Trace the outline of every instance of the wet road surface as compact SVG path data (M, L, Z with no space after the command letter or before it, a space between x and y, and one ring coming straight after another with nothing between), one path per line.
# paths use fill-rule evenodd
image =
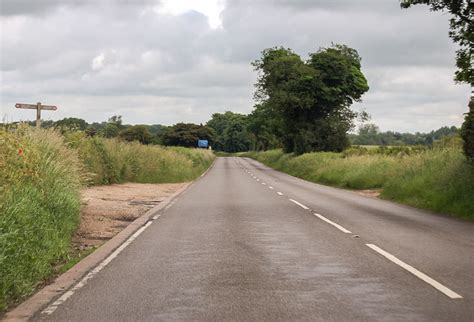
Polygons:
M62 299L35 316L33 320L62 321L152 321L187 320L220 321L226 320L243 321L309 320L316 321L474 321L474 224L341 190L310 183L270 169L251 159L237 158L218 158L210 171L179 196L172 205L157 213L154 220L142 227L120 252L84 283L62 295Z

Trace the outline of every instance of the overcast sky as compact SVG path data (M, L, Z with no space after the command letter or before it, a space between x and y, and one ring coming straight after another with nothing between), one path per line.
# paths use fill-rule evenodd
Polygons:
M14 109L15 102L55 104L59 107L57 112L43 112L43 118L56 120L66 117L80 117L90 122L105 120L115 114L122 115L125 123L168 124L179 122L206 122L213 113L229 110L248 114L252 109L256 73L250 64L267 47L282 46L291 48L303 57L332 42L345 44L357 49L362 58L362 67L371 88L354 108L367 110L375 123L383 130L408 131L429 131L445 125L460 125L471 92L468 85L457 85L453 82L455 47L448 36L449 14L430 12L426 6L419 6L406 10L400 10L398 0L227 0L1 0L1 58L0 118L8 120L34 119L34 111Z

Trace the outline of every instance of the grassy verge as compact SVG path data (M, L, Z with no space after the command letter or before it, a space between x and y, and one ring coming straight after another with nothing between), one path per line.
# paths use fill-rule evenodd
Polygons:
M275 150L263 152L250 152L243 155L257 160L280 171L311 181L343 188L358 189L382 189L381 197L414 206L452 215L466 219L474 220L474 166L466 161L459 148L455 147L445 147L434 149L425 149L409 154L391 154L375 153L358 155L354 152L349 154L320 152L304 154L300 156L285 154L280 150Z
M86 185L130 182L153 183L192 181L208 168L214 157L210 151L179 148L165 148L157 146L149 146L96 137L90 138L78 131L62 135L51 130L37 130L26 127L20 127L15 129L0 129L0 311L5 310L8 305L17 299L30 293L45 280L69 266L76 259L82 255L71 254L70 245L71 237L79 221L80 207L80 187Z

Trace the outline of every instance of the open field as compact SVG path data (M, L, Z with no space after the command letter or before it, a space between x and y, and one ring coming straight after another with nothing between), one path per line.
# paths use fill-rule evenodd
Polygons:
M191 181L207 169L213 159L212 153L208 151L180 148L165 148L157 146L146 146L135 143L125 143L117 140L94 137L87 137L81 132L73 132L62 135L52 130L38 130L27 127L20 127L13 130L0 129L0 277L0 311L15 299L32 292L36 285L52 274L55 263L63 262L70 252L71 238L79 222L80 204L80 190L82 186L127 182L156 183Z
M467 219L474 219L474 166L467 162L461 151L457 146L421 150L414 153L385 154L379 153L359 154L354 152L336 153L323 152L309 153L298 156L291 154L285 154L280 150L275 150L263 152L251 152L241 155L253 158L269 166L297 177L314 182L345 188L361 190L366 189L382 189L380 197L410 205L456 216Z

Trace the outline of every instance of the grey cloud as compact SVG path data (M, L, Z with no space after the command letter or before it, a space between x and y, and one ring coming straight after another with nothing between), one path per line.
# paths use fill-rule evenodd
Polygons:
M122 114L127 122L169 124L181 121L205 122L212 113L229 109L244 113L250 112L253 105L252 96L256 74L249 63L258 58L262 49L280 45L292 48L303 56L333 42L346 44L358 49L371 89L355 109L365 108L373 117L373 121L385 130L428 130L443 125L460 124L461 113L465 111L469 88L452 83L455 47L447 36L449 16L430 12L423 5L402 11L396 0L330 1L295 1L283 0L229 1L221 15L223 28L210 29L206 16L193 10L176 16L156 13L152 8L158 2L153 0L133 1L110 0L94 1L2 1L2 37L0 46L2 79L0 90L0 116L9 115L20 118L29 116L26 112L11 109L16 101L46 101L60 106L59 112L47 114L56 119L72 115L92 121L103 120L114 114Z
M0 3L0 15L4 16L27 15L48 14L60 8L69 7L92 6L97 8L105 5L110 7L115 5L131 7L139 7L147 5L154 5L159 3L159 0L2 0Z

